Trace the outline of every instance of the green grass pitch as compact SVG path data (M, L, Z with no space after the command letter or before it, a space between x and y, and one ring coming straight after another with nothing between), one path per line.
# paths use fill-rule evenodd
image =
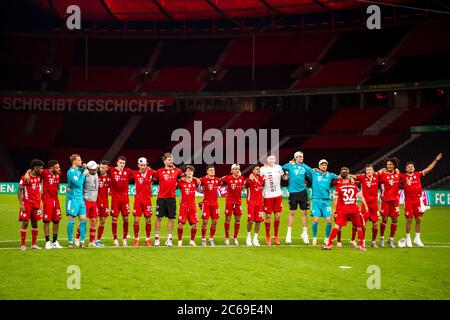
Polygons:
M245 300L262 299L450 299L450 209L435 207L426 212L423 223L422 238L426 248L387 248L371 249L361 252L349 246L348 240L351 229L348 225L343 232L344 248L334 248L330 252L320 250L320 246L314 247L303 245L300 239L300 215L296 216L293 232L294 240L293 245L245 247L246 219L244 215L240 233L241 246L219 247L188 247L189 228L185 226L184 247L95 248L70 250L34 250L20 251L17 195L0 195L0 267L3 276L0 282L0 299L241 299ZM81 288L77 290L68 289L66 284L69 276L67 269L71 265L80 266ZM368 267L374 265L380 267L381 289L369 289L367 283L369 278ZM287 227L288 205L285 199L280 228L281 238L283 242ZM224 240L223 221L223 198L220 203L222 217L217 231L216 244L222 245ZM67 219L63 217L60 230L61 245L67 245L66 223ZM405 235L403 209L402 207L396 241ZM104 241L107 246L112 244L110 218L108 218ZM44 246L42 226L39 222L39 245ZM161 236L165 242L167 221L163 221ZM319 225L319 237L323 238L325 225L322 220ZM260 242L264 240L264 230L263 225L260 232ZM201 234L199 229L196 241L199 246ZM27 236L28 247L31 237L30 227ZM145 223L142 218L141 240ZM370 241L371 233L370 227L366 237ZM152 238L154 234L154 216L152 222ZM119 223L119 236L121 233L121 217ZM64 196L59 200L64 204ZM132 222L129 229L133 233ZM352 268L339 268L345 266Z

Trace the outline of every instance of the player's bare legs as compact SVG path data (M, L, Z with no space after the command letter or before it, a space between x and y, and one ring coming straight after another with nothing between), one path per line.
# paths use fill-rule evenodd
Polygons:
M416 244L418 246L423 247L424 245L421 240L420 238L421 222L421 217L415 217L415 235L414 244Z
M276 245L280 245L280 241L278 235L278 233L280 221L281 212L275 212L274 223L274 241Z
M265 217L265 221L266 237L266 245L271 245L270 230L271 215L270 213L266 213Z

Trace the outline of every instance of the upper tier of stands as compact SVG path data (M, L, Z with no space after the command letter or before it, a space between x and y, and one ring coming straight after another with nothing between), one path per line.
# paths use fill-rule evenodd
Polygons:
M353 86L364 84L397 83L436 80L448 80L450 69L449 21L418 23L410 26L388 27L378 30L314 31L293 34L259 35L255 36L255 51L253 52L251 35L224 38L178 39L98 38L79 39L71 38L42 38L28 36L18 37L6 36L2 38L0 54L0 90L31 90L95 92L173 92L220 91L315 88L320 87ZM44 66L54 66L56 76L43 87L42 70ZM388 58L394 63L384 73L377 73L376 63L378 58ZM141 68L151 68L151 77L140 77ZM317 67L309 72L304 72L309 63ZM211 77L211 68L215 68L217 73Z

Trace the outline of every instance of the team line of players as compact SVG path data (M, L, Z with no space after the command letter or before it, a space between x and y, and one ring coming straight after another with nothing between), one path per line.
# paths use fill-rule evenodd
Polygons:
M309 207L306 180L310 181L312 190L312 244L317 246L317 238L319 217L326 220L324 249L331 249L334 238L338 237L338 246L342 246L340 230L351 220L353 226L351 244L364 251L365 222L372 221L372 247L376 247L379 217L378 202L378 190L381 185L381 205L380 246L384 247L384 234L389 216L391 220L389 243L393 248L399 213L399 188L402 183L405 193L406 245L412 247L410 233L412 218L416 220L416 233L414 243L423 247L420 237L420 223L423 213L423 206L420 200L422 193L421 177L431 171L441 158L441 154L424 170L416 171L412 162L407 163L403 174L398 169L398 159L393 158L385 160L385 167L376 172L371 165L367 165L364 174L351 175L348 168L343 167L338 175L327 171L328 162L324 159L319 162L318 168L313 169L303 162L303 152L295 152L293 160L283 166L277 165L275 156L269 155L264 166L255 165L249 177L245 178L241 175L239 165L232 165L231 174L220 178L216 177L214 166L208 166L206 176L199 178L194 177L195 168L187 164L182 171L174 166L172 154L166 153L163 157L164 167L155 171L149 167L146 158L138 158L138 170L127 169L125 156L117 157L116 167L110 167L108 161L102 161L99 165L93 161L83 164L80 155L74 153L70 158L71 167L67 173L66 213L68 218L67 232L69 248L84 247L89 218L89 247L103 247L102 237L107 217L112 216L113 245L119 246L117 231L118 216L122 213L123 223L122 246L128 246L127 240L130 209L128 192L130 179L134 179L136 190L133 212L134 220L134 246L139 246L139 234L140 218L145 217L146 246L151 246L152 182L159 181L159 188L156 206L156 218L154 246L159 246L161 221L164 217L168 217L168 232L166 246L172 246L172 236L176 211L176 188L181 192L178 220L178 245L182 247L183 227L187 221L191 226L190 245L195 246L198 219L195 199L196 191L203 192L204 198L199 204L202 211L202 246L206 246L207 224L211 218L209 245L214 247L214 238L219 218L218 187L225 184L227 190L225 212L225 245L230 245L230 228L232 215L234 219L233 243L239 245L238 237L242 212L242 190L247 187L247 246L259 246L258 234L261 222L265 222L265 245L280 244L278 235L282 205L281 179L288 179L289 203L290 211L286 241L287 245L292 243L291 231L296 210L301 209L303 230L301 234L304 243L309 244L307 228L307 211ZM61 213L58 197L61 170L58 161L50 161L47 169L43 169L44 163L36 159L30 163L30 168L20 181L19 188L21 249L26 251L26 237L28 222L32 225L32 248L37 250L38 221L43 220L46 241L45 249L61 248L58 239L58 229ZM334 194L335 212L331 210L330 191L332 186L337 187ZM274 236L270 237L272 212L274 215ZM53 222L53 241L50 241L49 223ZM77 216L80 222L74 240L74 228ZM251 235L253 222L256 226L252 239ZM112 199L110 211L108 200L109 193ZM362 208L358 208L357 199L361 200ZM335 226L332 230L332 215L335 220ZM41 180L43 193L41 200L40 188ZM357 233L359 245L354 241Z

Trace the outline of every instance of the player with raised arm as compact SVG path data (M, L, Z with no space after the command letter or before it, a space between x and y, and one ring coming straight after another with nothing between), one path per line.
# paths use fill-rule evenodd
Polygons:
M365 206L362 207L362 215L366 224L370 220L372 223L372 248L377 248L376 240L378 231L378 224L380 213L379 215L378 200L379 178L379 173L374 171L373 165L369 164L365 166L365 174L356 174L355 179L361 183L362 193L364 197L367 204L368 212ZM355 236L356 230L352 230L351 244L356 247ZM365 239L366 228L364 224L363 229L363 235Z
M48 163L48 169L43 169L40 175L43 187L42 201L43 207L43 218L42 216L44 233L46 241L45 245L45 249L62 248L57 239L58 237L59 223L61 219L61 213L58 193L61 171L58 161L54 160L50 160ZM53 238L51 243L50 239L50 233L49 228L51 221L53 224ZM27 182L30 178L31 168L25 173L25 179Z
M82 166L82 161L79 154L72 154L69 159L70 159L71 167L68 171L67 176L67 183L68 191L66 195L66 214L68 218L67 232L68 236L68 248L76 248L76 246L73 242L73 234L76 217L78 217L80 221L80 247L85 248L86 224L86 208L83 196L83 187L86 177L89 173L85 166Z
M362 224L364 221L361 217L360 209L357 204L357 197L361 200L363 206L368 210L363 194L358 189L355 183L351 183L349 176L349 169L345 167L342 167L340 175L343 181L336 186L335 195L339 204L339 210L337 214L335 225L328 241L322 248L325 250L330 250L334 239L337 235L339 230L346 225L348 221L351 221L353 225L357 226L359 244L358 249L362 251L366 251L363 239Z
M235 219L233 239L235 245L239 245L238 236L240 225L240 220L242 213L242 191L244 187L245 181L244 177L240 173L240 166L234 163L231 168L231 175L224 176L221 180L226 186L227 190L225 212L226 218L224 223L225 233L225 245L229 246L230 242L229 237L229 233L231 220L231 216L234 215Z
M167 217L168 219L168 238L164 245L171 247L173 246L172 239L174 220L176 217L176 189L178 180L183 174L181 170L175 167L173 163L173 156L169 153L165 153L162 158L165 167L157 170L153 177L154 180L159 181L159 188L156 209L156 214L155 237L154 246L160 246L160 229L162 218Z
M110 186L112 199L111 210L112 221L113 245L117 247L119 244L117 234L117 226L119 214L122 213L123 223L123 236L122 243L124 247L128 247L127 239L129 223L128 217L130 212L129 199L129 179L133 178L133 170L125 167L126 163L126 158L123 156L119 156L116 163L116 167L110 167L108 171L110 179Z
M209 242L211 246L214 246L214 238L217 226L217 222L220 217L218 201L218 187L222 182L221 178L215 177L215 169L213 165L209 165L207 168L207 175L201 178L200 177L200 181L204 198L201 203L202 217L202 246L206 246L206 238L207 226L209 218L211 217L211 221Z
M182 245L183 228L187 220L191 226L190 246L196 247L195 238L197 230L197 224L199 220L197 214L197 210L195 200L196 191L200 184L200 180L193 177L195 170L194 166L188 165L183 170L185 177L177 181L177 187L180 188L181 193L180 200L180 208L178 222L178 246L181 247Z
M333 180L338 179L338 175L327 171L328 161L324 159L319 161L319 170L312 170L310 171L312 179L312 207L311 216L313 216L312 230L313 238L312 244L313 246L317 245L317 240L318 224L319 218L325 218L326 222L325 237L324 242L327 243L332 227L331 217L332 215L330 199L330 191Z
M309 208L308 196L305 182L307 175L310 179L310 173L308 172L312 169L303 162L304 158L303 153L297 150L294 155L294 160L282 166L283 170L288 173L289 179L288 192L289 190L289 200L290 212L288 222L288 226L286 238L286 244L292 244L291 233L295 215L295 212L299 207L302 212L302 223L303 229L301 236L305 244L309 244L309 240L307 230L307 211Z
M89 232L89 247L100 247L95 241L96 235L96 231L98 216L98 209L97 202L98 196L99 180L97 172L98 164L94 161L89 161L86 166L89 172L85 179L83 186L83 193L86 209L86 214L89 220L90 225Z
M32 232L32 236L31 249L42 249L37 245L38 227L38 221L42 219L41 206L41 197L40 190L41 174L43 170L44 162L38 159L33 159L30 164L30 169L29 178L26 182L25 176L22 176L18 188L18 198L20 207L19 218L18 220L21 222L20 234L21 240L21 249L22 251L26 250L26 240L27 228L30 220L31 220Z
M246 246L260 246L258 238L258 234L260 229L260 225L263 220L264 222L264 214L263 205L264 207L263 194L264 178L260 174L261 167L259 165L255 165L252 170L252 175L246 179L245 184L246 189L247 187L247 205L248 217ZM252 225L255 221L255 230L253 240L253 242L251 237Z
M413 162L407 162L405 166L406 172L401 174L400 178L403 184L405 196L405 215L407 220L406 223L406 247L412 247L410 232L411 228L412 220L414 218L416 223L415 228L415 237L413 242L418 246L423 247L424 245L422 242L420 237L421 221L423 214L421 207L422 185L420 179L431 171L442 157L442 153L439 153L430 165L422 171L415 171L415 167Z
M108 198L110 185L110 178L108 174L109 166L109 162L106 160L102 160L99 165L98 190L97 205L99 217L100 218L99 223L98 229L97 236L95 243L98 246L104 246L101 240L103 233L106 220L109 215L109 202Z
M273 155L268 155L266 164L261 169L261 175L265 181L263 194L264 198L265 223L266 235L266 246L271 244L270 234L271 214L275 213L274 222L274 236L273 238L276 245L280 244L278 233L282 208L282 201L281 180L284 175L284 172L280 165L276 164L276 157Z
M151 244L150 238L151 234L151 227L152 205L151 201L152 195L152 178L156 171L149 167L147 160L144 156L138 159L138 166L139 170L134 173L135 186L136 190L133 213L134 219L134 247L139 247L139 229L141 216L144 215L146 226L146 244L149 248Z
M380 247L385 247L384 235L388 218L391 217L391 223L389 245L393 248L395 248L394 239L397 227L397 223L399 215L399 190L400 174L397 168L400 161L396 158L387 158L384 163L386 167L380 170L379 169L380 177L379 181L382 186L381 201L381 211L382 221L380 227Z

